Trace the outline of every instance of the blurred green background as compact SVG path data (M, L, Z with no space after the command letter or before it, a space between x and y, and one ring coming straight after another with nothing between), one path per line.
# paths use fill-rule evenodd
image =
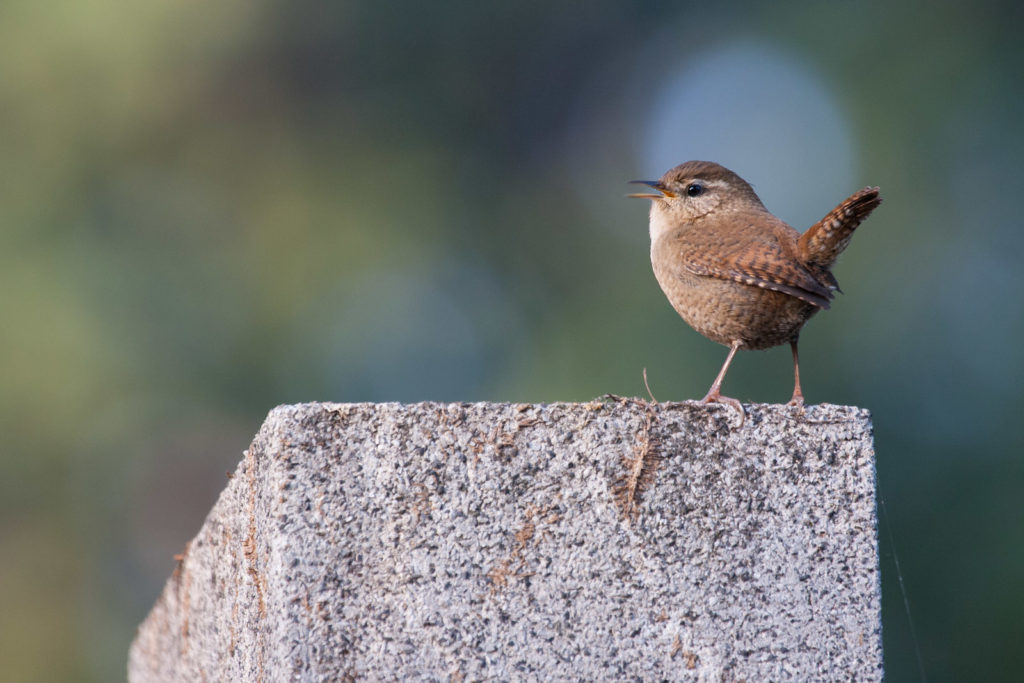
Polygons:
M847 294L809 324L800 340L807 400L862 405L874 411L880 483L916 629L916 644L904 609L886 526L881 530L886 668L891 681L918 680L917 647L930 680L1008 680L1024 666L1024 440L1021 435L1024 235L1018 194L1024 186L1023 6L1018 3L784 2L780 3L450 2L227 0L219 3L7 0L0 8L0 654L7 681L123 679L129 641L263 418L275 404L305 401L578 401L610 392L641 396L643 367L659 400L702 397L726 353L686 327L665 301L649 268L645 202L624 199L627 179L655 177L687 158L718 160L752 182L769 208L802 230L864 184L880 184L886 202L859 230L835 272ZM725 382L728 395L779 403L791 393L789 350L741 354Z

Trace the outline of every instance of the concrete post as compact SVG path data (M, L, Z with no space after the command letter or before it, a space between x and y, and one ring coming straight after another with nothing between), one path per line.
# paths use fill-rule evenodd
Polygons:
M663 405L613 398L586 404L307 404L273 409L130 647L130 681L547 680L880 680L882 676L880 597L875 508L875 473L870 416L864 409L826 405L809 407L803 417L785 406L749 405L743 427L732 409L688 402Z

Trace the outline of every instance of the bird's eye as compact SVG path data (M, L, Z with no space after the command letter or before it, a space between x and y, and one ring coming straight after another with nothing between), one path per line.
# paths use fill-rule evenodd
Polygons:
M704 193L705 189L704 185L700 183L695 182L687 185L686 192L687 196L691 197L695 197L699 196Z

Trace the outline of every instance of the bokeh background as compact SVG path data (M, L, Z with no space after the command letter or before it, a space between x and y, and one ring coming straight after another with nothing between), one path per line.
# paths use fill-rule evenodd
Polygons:
M643 396L641 369L647 368L656 397L675 400L703 396L726 352L688 329L666 303L649 269L645 202L624 199L628 179L654 177L687 158L718 160L752 182L769 208L801 230L867 183L881 185L886 202L859 230L835 272L847 293L805 329L801 349L807 399L869 407L875 415L880 493L888 510L881 528L886 668L891 681L920 680L918 654L931 681L1008 680L1024 666L1024 439L1021 431L1024 300L1021 161L1024 157L1024 5L1012 2L836 2L723 3L524 0L516 3L274 0L6 1L0 7L0 656L6 681L121 680L130 639L267 412L276 404L305 401L578 401L612 393ZM747 400L785 402L792 387L788 348L740 355L727 380L727 393Z

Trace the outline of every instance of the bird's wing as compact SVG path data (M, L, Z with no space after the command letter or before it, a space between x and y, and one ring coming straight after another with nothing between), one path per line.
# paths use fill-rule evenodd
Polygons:
M690 274L728 280L784 293L826 310L833 296L834 280L816 278L797 258L797 231L769 214L760 214L747 220L737 215L732 223L733 229L712 231L690 228L682 236L679 232L669 237L664 247L670 250L670 262L677 264Z

